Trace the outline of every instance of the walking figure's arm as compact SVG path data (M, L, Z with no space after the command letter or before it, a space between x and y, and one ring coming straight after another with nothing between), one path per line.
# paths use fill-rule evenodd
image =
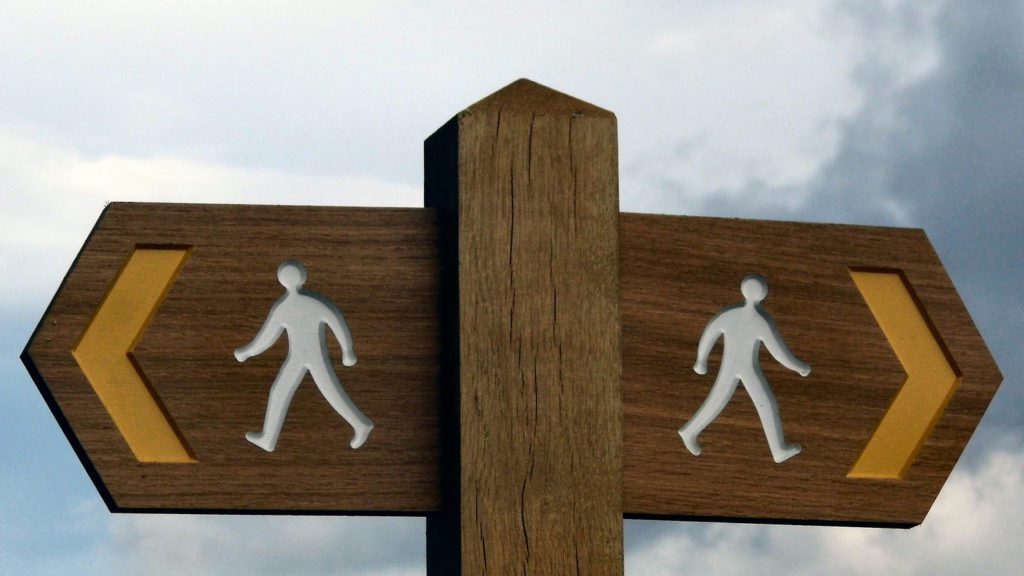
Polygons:
M701 375L707 374L707 362L711 351L722 333L720 323L721 313L710 321L706 327L699 342L696 361L694 365L694 371Z
M268 317L254 338L250 343L235 350L234 355L239 362L243 362L252 357L258 355L266 350L274 344L284 330L284 326L277 317L277 304L275 304L268 315Z
M342 362L344 366L352 366L356 364L357 360L354 350L354 346L351 331L342 313L333 302L325 301L330 311L325 320L339 342L342 350Z
M796 357L783 340L773 319L766 313L761 311L765 324L763 331L764 336L762 340L770 354L781 364L805 377L810 373L811 369L810 365Z

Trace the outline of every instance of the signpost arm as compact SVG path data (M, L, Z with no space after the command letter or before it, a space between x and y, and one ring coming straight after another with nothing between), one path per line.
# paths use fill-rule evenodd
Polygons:
M616 120L612 113L522 79L465 110L426 141L426 207L437 207L442 257L442 403L442 451L443 513L428 518L428 574L435 576L456 574L623 575L621 359L619 337L618 246L618 190Z

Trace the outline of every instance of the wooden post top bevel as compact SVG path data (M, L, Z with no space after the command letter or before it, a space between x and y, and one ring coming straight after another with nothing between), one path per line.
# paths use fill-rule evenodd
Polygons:
M527 79L519 79L499 90L467 107L459 116L481 112L489 112L497 110L503 110L532 113L538 115L581 115L595 117L616 118L613 112Z

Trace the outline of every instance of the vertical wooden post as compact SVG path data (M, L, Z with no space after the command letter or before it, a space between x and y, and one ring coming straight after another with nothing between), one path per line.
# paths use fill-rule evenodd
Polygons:
M616 120L612 113L526 80L519 80L460 113L426 141L426 206L438 208L441 237L445 355L442 371L442 426L446 426L443 457L444 514L428 518L428 575L623 575L621 368L618 301L618 185Z

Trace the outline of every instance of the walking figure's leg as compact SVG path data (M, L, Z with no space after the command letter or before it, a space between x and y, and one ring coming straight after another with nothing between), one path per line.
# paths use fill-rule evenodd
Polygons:
M270 390L263 428L260 433L251 432L246 434L246 439L268 452L272 452L275 448L291 401L306 372L305 368L286 360L278 374Z
M775 462L780 463L798 454L802 450L801 446L794 444L787 444L784 437L777 401L761 371L757 370L753 377L744 379L744 385L756 408Z
M720 414L727 404L735 391L739 380L720 371L709 394L698 410L685 425L678 430L679 435L690 452L695 455L700 455L701 448L697 440L698 435Z
M365 442L374 425L372 421L358 408L343 388L332 366L326 363L317 363L310 368L315 383L329 404L353 427L355 434L350 443L351 448L357 449Z

